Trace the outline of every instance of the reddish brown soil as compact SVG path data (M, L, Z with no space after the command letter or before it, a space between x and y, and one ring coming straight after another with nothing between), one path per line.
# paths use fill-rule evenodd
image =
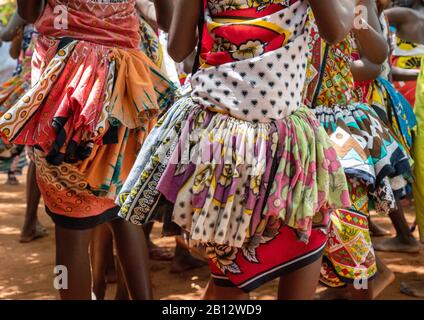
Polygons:
M25 191L24 178L20 177L21 184L17 186L5 186L5 175L0 175L0 299L57 299L58 295L52 285L53 281L54 251L54 228L41 204L39 210L40 221L48 228L49 236L27 244L20 244L18 240L23 219L25 204ZM170 262L152 262L152 273L155 298L162 299L182 299L186 300L199 299L209 277L207 267L179 274L173 274L169 272ZM420 254L412 255L408 254L388 253L380 255L396 275L396 281L383 292L379 299L412 299L399 292L399 285L401 281L418 279L424 280L424 250ZM255 291L251 296L255 299L274 299L278 282L274 281ZM161 246L172 248L174 244L173 238L158 238L159 227L154 230L155 243ZM375 220L387 228L391 228L390 222L387 217L377 217ZM413 207L409 207L407 211L408 221L413 222ZM113 296L114 285L110 285L107 297ZM325 290L320 287L318 291Z

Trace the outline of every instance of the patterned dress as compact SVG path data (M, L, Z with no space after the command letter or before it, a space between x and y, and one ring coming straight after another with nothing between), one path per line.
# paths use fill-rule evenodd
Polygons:
M32 86L24 96L0 118L0 133L4 141L34 147L34 158L37 170L37 179L48 213L56 223L66 228L77 229L86 229L117 217L118 209L113 202L128 174L147 132L154 126L157 117L168 105L173 96L174 87L147 56L138 50L140 41L138 18L135 8L135 0L119 0L111 2L102 2L91 0L49 0L35 26L39 34L35 41L35 50L33 58ZM67 19L63 21L57 18L57 8L67 11Z
M347 210L337 210L331 214L331 225L328 242L321 271L321 282L333 287L343 286L347 283L351 283L356 279L371 279L377 271L374 251L372 245L368 225L369 210L373 208L382 213L388 213L396 207L396 197L404 192L404 188L412 178L408 155L402 146L392 135L390 131L371 107L361 102L355 87L350 65L353 60L355 44L351 35L337 45L329 46L320 38L317 30L311 30L311 45L313 53L309 62L306 95L306 104L310 106L326 131L339 157L348 180L352 207Z
M413 140L413 133L416 127L416 118L412 107L402 94L401 95L391 83L391 66L389 57L382 66L382 71L379 77L374 81L370 81L362 83L355 83L356 88L363 102L371 105L384 123L391 131L393 135L402 145L410 157ZM390 44L391 35L389 25L387 18L383 13L380 17L380 21L382 29L388 43ZM409 186L405 192L411 191ZM360 59L359 52L356 58ZM411 166L414 164L411 157Z
M208 0L205 12L206 29L212 39L212 46L201 54L201 67L192 77L192 90L179 100L161 119L146 140L124 189L130 191L120 194L121 215L135 224L144 224L155 216L156 210L165 200L173 205L173 221L189 232L193 241L206 245L213 277L218 285L238 287L245 291L253 290L265 282L306 265L320 258L327 239L328 214L323 213L325 209L350 207L345 175L327 135L314 116L303 104L303 93L309 49L308 45L310 24L308 1L294 0L253 1L249 0Z
M162 69L163 63L163 51L160 43L158 34L148 23L141 15L139 18L139 32L141 40L140 43L140 50L155 63L158 67Z
M28 25L24 27L21 51L18 61L17 67L12 77L0 86L0 117L16 103L31 86L31 63L34 47L32 40L34 33L34 29L32 25ZM11 143L6 145L0 138L0 172L9 172L13 173L17 172L21 172L22 168L26 165L26 157L23 146L18 146Z

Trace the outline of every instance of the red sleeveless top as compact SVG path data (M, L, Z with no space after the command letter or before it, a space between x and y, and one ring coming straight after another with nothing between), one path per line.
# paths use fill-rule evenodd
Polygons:
M63 37L69 37L79 40L83 40L107 46L127 48L138 48L140 40L138 29L139 25L138 18L135 7L135 0L48 0L44 11L38 20L35 25L39 33L44 35L58 38Z

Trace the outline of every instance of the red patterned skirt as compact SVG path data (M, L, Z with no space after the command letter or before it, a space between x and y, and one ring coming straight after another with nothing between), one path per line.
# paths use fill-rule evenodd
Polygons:
M276 278L304 267L316 261L322 257L327 241L327 236L325 231L320 228L313 229L308 243L305 243L299 240L294 229L286 226L281 226L276 235L263 238L263 243L256 248L238 248L220 245L209 245L205 248L209 258L209 265L211 270L211 274L215 284L222 287L237 287L245 292L249 292Z

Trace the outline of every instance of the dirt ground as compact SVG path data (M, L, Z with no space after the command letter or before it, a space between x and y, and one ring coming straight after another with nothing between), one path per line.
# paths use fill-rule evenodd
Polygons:
M0 299L57 299L58 295L53 287L54 247L54 226L40 204L39 213L41 222L48 228L49 236L27 244L22 244L18 241L25 208L25 184L24 177L20 177L21 184L17 186L5 186L5 175L0 175ZM152 262L151 267L155 299L176 299L188 300L199 299L208 279L208 267L175 275L169 272L170 262ZM402 281L424 279L424 250L419 254L413 255L409 254L387 253L380 255L396 276L396 281L382 293L379 299L413 299L399 292L399 286ZM253 292L252 299L274 299L278 283L274 281ZM173 238L158 238L159 229L157 226L154 231L154 242L161 246L172 248L174 244ZM376 217L375 221L389 229L391 226L388 217ZM413 222L413 207L407 209L408 221ZM107 298L111 298L115 288L112 284L108 290ZM321 286L318 291L326 290Z

